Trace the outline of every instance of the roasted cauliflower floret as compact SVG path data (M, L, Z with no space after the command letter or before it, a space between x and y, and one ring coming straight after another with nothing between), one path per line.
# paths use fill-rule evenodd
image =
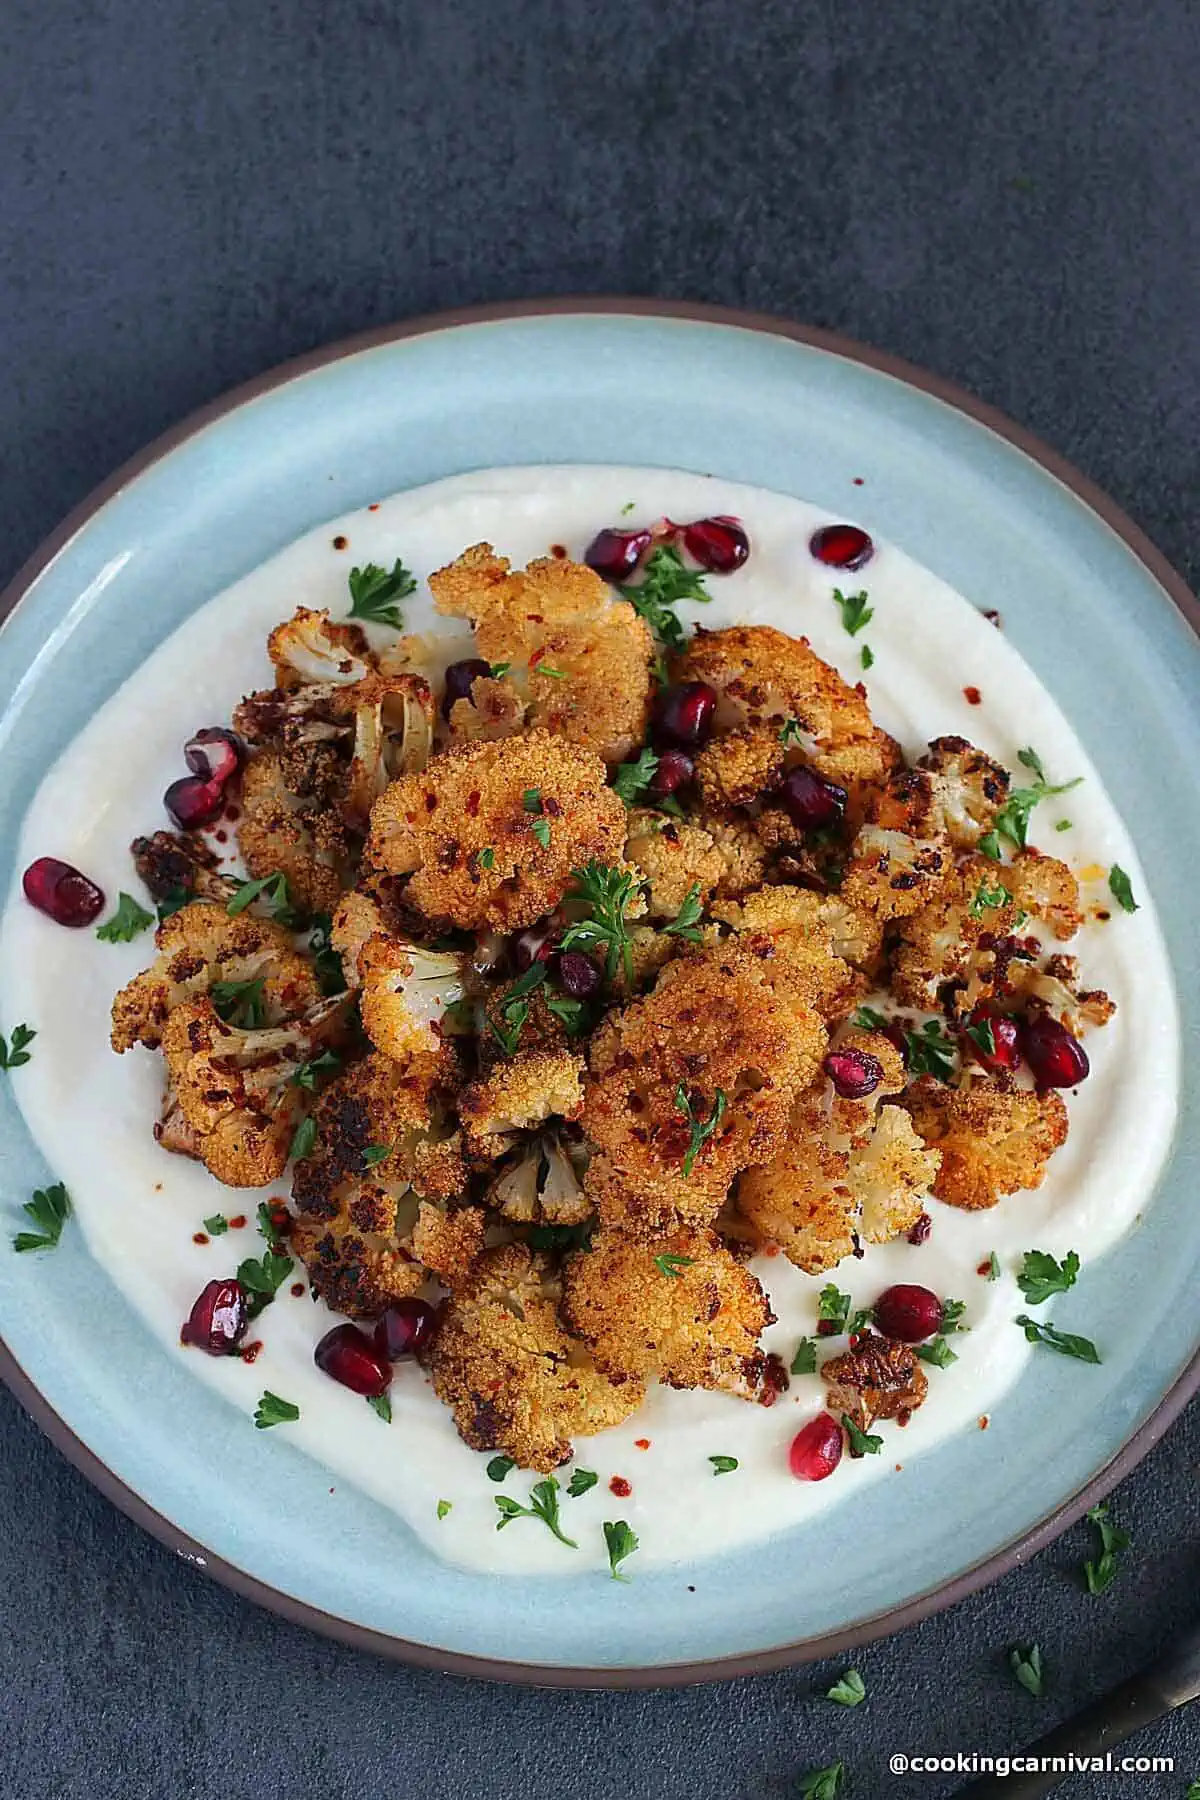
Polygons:
M785 1145L769 1162L743 1172L737 1183L737 1213L752 1226L754 1241L762 1248L775 1244L794 1265L810 1275L825 1272L854 1252L857 1205L849 1184L849 1154L845 1148L837 1148L825 1120L814 1110L799 1109L795 1127Z
M942 1159L932 1190L944 1202L968 1210L991 1208L1006 1194L1041 1186L1051 1154L1065 1142L1068 1132L1068 1112L1060 1094L1054 1090L1038 1093L1021 1091L981 1079L956 1090L925 1076L912 1085L903 1100L918 1134Z
M717 1217L725 1195L718 1182L682 1178L677 1170L659 1177L641 1170L634 1178L623 1172L605 1152L593 1153L584 1177L584 1196L588 1209L596 1213L604 1226L645 1235L658 1235L682 1224L706 1227Z
M621 1422L642 1403L646 1386L639 1376L623 1372L601 1374L584 1346L564 1329L558 1315L557 1288L546 1264L520 1245L512 1244L484 1252L468 1279L453 1293L428 1359L435 1392L452 1410L461 1437L474 1450L503 1452L523 1467L547 1473L571 1458L573 1438L590 1435Z
M827 1386L826 1406L836 1417L849 1417L861 1429L866 1430L877 1420L905 1420L925 1401L929 1380L910 1345L869 1332L852 1349L823 1363L820 1373Z
M564 1268L563 1315L569 1327L589 1344L598 1367L615 1377L637 1378L654 1375L671 1387L716 1389L753 1401L760 1393L766 1360L757 1340L774 1318L760 1283L710 1229L683 1226L655 1237L604 1228L594 1237L590 1249L569 1259Z
M1089 1028L1106 1024L1116 1010L1115 1004L1103 989L1082 989L1078 959L1057 953L1038 966L1028 961L1009 960L1005 968L1004 995L1031 1011L1039 1009L1048 1013L1078 1038Z
M839 899L800 888L772 886L749 893L739 902L718 900L712 907L713 916L731 927L739 947L761 960L768 980L772 958L786 962L793 981L807 1003L828 1020L842 1017L867 984L849 959L868 959L878 943L879 930L869 915L855 915Z
M353 724L353 739L343 809L347 822L357 829L366 829L373 804L386 790L391 781L403 774L421 772L429 762L434 740L434 702L428 683L417 675L382 676L373 674L338 693L338 711L349 715Z
M859 831L852 844L838 898L848 907L873 917L881 926L912 914L935 899L952 865L944 842L916 837L868 824Z
M552 1131L523 1146L491 1184L486 1195L488 1202L513 1223L578 1226L589 1218L593 1209L580 1184L577 1162L559 1136Z
M583 1103L582 1075L584 1066L582 1058L564 1050L528 1050L496 1064L485 1079L469 1084L459 1096L458 1105L469 1149L481 1158L492 1159L510 1147L517 1135L539 1127L552 1117L574 1120L579 1117Z
M908 1113L899 1105L880 1106L869 1138L851 1149L847 1181L858 1210L858 1233L869 1243L882 1243L910 1231L921 1215L939 1170L940 1152L928 1147L914 1128Z
M276 627L269 635L267 649L275 670L277 687L285 691L312 684L347 685L363 680L374 665L365 634L355 623L331 623L328 611L298 607L292 618Z
M725 861L709 833L699 826L652 811L637 809L629 814L625 857L644 878L648 915L653 919L674 920L694 887L701 902L705 905L725 872Z
M376 1048L411 1072L415 1078L427 1084L453 1081L457 1068L455 1052L443 1022L447 1010L461 1000L465 991L463 958L453 953L431 951L381 934L370 937L354 959L360 983L360 1009L364 1030Z
M506 931L530 924L554 908L571 882L571 870L593 858L617 864L625 838L625 807L605 783L604 765L595 754L538 729L514 739L454 748L436 756L423 774L400 777L374 806L366 854L373 866L392 875L411 875L406 897L426 916L470 929L488 926Z
M524 729L528 707L514 683L510 679L480 675L472 683L469 696L458 699L451 706L447 723L449 741L468 743L494 741L514 736Z
M223 906L237 893L237 882L219 873L218 858L199 835L159 831L148 837L136 838L129 847L136 871L154 901L207 900Z
M478 544L429 579L439 611L471 620L482 657L495 665L509 665L507 681L528 706L527 723L596 751L610 764L621 761L645 734L654 652L651 630L627 602L614 600L605 582L585 565L550 557L533 562L524 572L516 572L486 544Z
M349 890L341 896L332 914L330 928L330 945L341 959L346 986L354 990L361 986L363 975L359 960L369 941L375 937L388 935L386 922L379 904L369 895L358 890Z
M261 879L279 871L286 877L290 893L301 906L311 911L331 913L349 879L350 850L340 815L317 801L302 799L288 785L279 753L268 751L254 757L245 769L242 786L242 812L237 827L238 844L250 874Z
M294 950L290 935L280 925L242 913L230 918L225 907L195 901L169 916L156 930L157 960L117 994L112 1007L112 1048L121 1053L137 1043L157 1048L170 1012L185 1002L216 990L218 998L232 986L255 982L254 998L263 1023L273 1026L314 1006L322 998L310 964Z
M751 807L779 783L789 758L777 727L766 728L738 728L711 740L696 756L696 778L704 806L718 812Z
M705 812L699 815L693 822L708 832L723 863L723 870L717 884L716 894L725 898L735 898L760 886L765 879L771 860L771 853L749 818Z
M869 814L871 822L885 829L902 831L916 838L947 839L955 849L973 849L993 825L997 813L1007 798L1011 781L1006 769L961 737L944 737L932 741L916 767L894 770L886 788L873 798Z

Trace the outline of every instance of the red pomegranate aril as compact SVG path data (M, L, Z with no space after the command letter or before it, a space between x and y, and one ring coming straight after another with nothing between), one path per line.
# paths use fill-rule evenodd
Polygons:
M28 902L60 925L78 929L91 924L105 907L105 895L99 887L71 865L52 857L37 858L23 873L23 891Z
M581 1000L588 998L597 991L601 983L602 973L596 962L583 952L572 950L561 953L558 962L558 980L564 991L573 998Z
M813 557L827 566L848 570L856 570L864 566L874 554L874 544L869 535L860 528L846 523L837 523L820 528L812 535L809 546Z
M244 753L241 741L233 732L221 727L202 728L184 746L184 756L188 769L204 782L224 786L237 774L242 764Z
M374 1327L374 1346L380 1357L392 1362L418 1355L435 1336L438 1321L436 1309L429 1303L416 1297L408 1297L390 1304Z
M883 1067L877 1058L868 1052L852 1047L831 1050L822 1063L823 1070L832 1082L836 1092L843 1099L860 1100L874 1092L883 1078Z
M451 663L445 670L445 685L441 705L442 717L448 720L453 705L460 699L469 699L474 680L491 675L491 664L480 658L471 658Z
M845 1447L841 1425L829 1413L822 1413L808 1423L794 1438L789 1451L789 1465L792 1475L798 1479L810 1481L823 1480L833 1473L841 1459Z
M944 1307L938 1296L925 1287L913 1284L896 1284L879 1296L873 1309L875 1324L884 1336L906 1343L918 1343L935 1335L942 1325Z
M183 1343L200 1349L212 1356L233 1355L249 1324L246 1296L239 1282L232 1278L211 1280L197 1298L180 1334Z
M165 808L182 830L196 830L213 823L223 811L225 800L223 784L216 781L208 782L195 775L190 775L173 782L165 792L163 798Z
M1047 1014L1037 1014L1026 1020L1019 1030L1020 1048L1039 1088L1071 1088L1085 1080L1090 1072L1090 1062L1082 1045L1064 1026Z
M964 1035L973 1058L989 1072L1011 1071L1016 1069L1020 1063L1019 1022L1014 1016L1003 1013L987 1002L980 1002L971 1010ZM993 1050L987 1050L985 1026L989 1026ZM986 1041L980 1042L981 1035Z
M719 514L678 527L688 554L706 571L718 574L728 574L736 571L746 562L750 553L749 538L739 518Z
M345 1323L330 1330L317 1344L314 1351L314 1360L318 1368L337 1382L357 1393L369 1397L378 1397L386 1391L392 1379L391 1366L373 1342L353 1323Z
M906 1235L909 1243L914 1246L919 1246L928 1241L932 1230L932 1219L928 1212L922 1211Z
M628 531L605 527L597 534L584 552L584 562L604 579L615 585L629 580L652 541L652 533L644 528Z
M799 764L787 773L779 789L779 798L792 823L805 832L828 829L839 824L844 816L848 795L844 788L825 779L805 765Z
M514 935L511 941L511 961L518 973L526 973L535 961L548 961L553 954L556 927L550 919L546 918Z
M711 735L714 725L718 695L712 687L700 680L661 689L654 705L651 722L651 733L656 742L689 751L703 745Z
M659 758L658 765L648 785L650 793L661 798L668 797L689 784L695 777L695 765L693 759L682 750L665 750Z

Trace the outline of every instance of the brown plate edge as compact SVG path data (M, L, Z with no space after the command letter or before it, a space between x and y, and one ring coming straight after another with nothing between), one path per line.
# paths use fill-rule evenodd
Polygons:
M359 1649L443 1673L552 1688L647 1689L759 1675L835 1655L891 1635L971 1595L1039 1552L1101 1499L1149 1453L1200 1387L1200 1353L1192 1359L1124 1447L1088 1483L1029 1531L961 1574L914 1599L837 1631L764 1651L646 1668L566 1668L477 1657L405 1640L337 1617L270 1586L215 1555L159 1513L103 1463L55 1412L0 1339L0 1378L52 1444L117 1508L187 1562L238 1594L295 1623ZM604 296L491 304L446 311L371 330L292 359L199 408L135 455L82 501L35 551L0 595L1 624L42 572L99 510L137 476L216 420L281 385L343 358L410 337L466 326L535 317L591 314L653 317L726 326L781 336L876 370L944 402L1023 452L1081 500L1125 543L1200 635L1200 602L1145 534L1105 493L1039 439L957 385L886 353L865 347L835 333L770 315L704 304Z

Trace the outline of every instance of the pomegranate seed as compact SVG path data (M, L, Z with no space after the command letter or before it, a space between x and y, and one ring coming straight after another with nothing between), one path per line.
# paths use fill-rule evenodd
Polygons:
M734 516L718 515L678 527L686 549L695 562L708 572L726 574L734 572L746 562L750 553L750 540L740 521Z
M814 557L825 565L848 570L857 570L866 564L874 554L874 544L869 535L860 528L846 523L839 523L820 528L811 536L809 548Z
M241 741L232 731L218 727L200 729L184 747L184 758L189 770L207 783L227 784L238 772L245 754Z
M452 707L459 699L470 698L472 685L477 678L491 676L491 664L479 658L461 660L448 665L445 674L445 686L441 704L442 717L448 720Z
M99 887L71 865L51 857L42 857L35 860L25 871L23 877L23 890L29 903L61 925L74 928L88 926L105 907L105 895Z
M518 973L525 973L537 961L548 961L554 953L555 922L547 917L515 934L511 941L511 960Z
M435 1308L426 1301L410 1296L395 1302L386 1309L374 1328L374 1346L380 1357L392 1362L417 1355L425 1348L435 1334L438 1321Z
M875 1091L883 1077L883 1066L875 1056L858 1048L848 1047L829 1051L821 1066L834 1085L836 1093L843 1099L854 1100L862 1099Z
M224 786L216 781L208 782L195 775L190 775L173 782L165 792L163 798L165 809L183 830L195 830L210 824L221 814L224 806Z
M907 1241L914 1246L918 1246L926 1242L931 1235L932 1225L931 1216L926 1212L922 1211L907 1234Z
M197 1298L180 1333L182 1343L196 1347L213 1356L233 1354L249 1323L245 1292L236 1278L210 1280Z
M1071 1088L1086 1079L1090 1071L1090 1062L1082 1045L1064 1026L1047 1014L1037 1014L1025 1021L1019 1030L1020 1047L1037 1083L1040 1088Z
M1020 1060L1018 1021L1012 1016L1001 1012L988 1002L980 1002L971 1011L967 1023L971 1029L964 1033L967 1045L974 1059L990 1072L1009 1071L1016 1069ZM979 1040L980 1034L986 1038L985 1025L990 1027L990 1034L994 1049L990 1051Z
M652 533L645 529L624 531L614 528L607 528L600 531L585 550L584 562L606 580L614 584L625 582L635 571L641 558L652 542Z
M706 683L698 680L662 689L655 701L651 723L651 732L657 742L664 742L669 746L690 750L705 743L712 734L718 697L716 691Z
M779 790L779 798L792 823L805 832L828 829L841 823L847 803L847 793L844 788L825 779L805 765L799 764L787 773Z
M323 1373L360 1395L375 1397L382 1395L390 1384L392 1376L391 1368L374 1343L353 1323L345 1323L330 1330L317 1344L314 1351L314 1361Z
M844 1446L843 1433L840 1425L829 1413L821 1413L807 1424L794 1438L789 1451L789 1468L796 1479L811 1481L823 1480L833 1473L841 1459Z
M649 791L657 797L667 797L690 783L695 776L695 766L692 758L681 750L665 750L659 759L658 765L649 783Z
M558 978L563 989L571 997L582 1000L592 995L601 984L602 973L595 961L584 953L572 950L561 953L558 964Z
M926 1287L912 1284L898 1284L886 1289L874 1305L874 1318L879 1330L884 1336L908 1343L920 1342L936 1334L942 1324L943 1308L939 1297Z

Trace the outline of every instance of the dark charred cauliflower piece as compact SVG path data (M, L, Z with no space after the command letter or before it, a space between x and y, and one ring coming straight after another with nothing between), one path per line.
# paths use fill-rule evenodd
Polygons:
M277 688L286 691L314 685L344 686L363 680L371 671L374 665L367 639L360 627L350 622L332 622L326 610L315 611L302 606L297 608L292 618L276 627L269 635L267 649L274 668Z
M838 896L844 905L871 918L882 928L930 904L939 893L953 864L944 840L919 839L902 832L865 824L853 840Z
M929 1382L912 1346L868 1332L852 1349L823 1363L820 1373L827 1385L826 1406L837 1417L847 1416L864 1432L877 1420L906 1420L925 1400Z
M521 1245L511 1244L483 1252L468 1278L453 1293L428 1359L435 1393L452 1410L461 1436L474 1450L503 1452L524 1468L548 1473L571 1458L574 1441L620 1423L642 1403L646 1387L640 1376L622 1370L602 1374L583 1344L563 1327L558 1310L558 1285L547 1264Z
M682 1226L654 1237L606 1228L593 1238L590 1250L571 1257L564 1266L562 1311L567 1325L589 1344L597 1366L616 1379L651 1377L677 1388L707 1387L753 1401L760 1396L766 1364L758 1339L773 1317L760 1283L709 1228Z
M157 831L152 836L136 838L129 847L137 874L156 903L184 900L207 900L223 906L236 895L238 883L231 878L220 874L217 856L198 834Z
M1008 797L1010 774L998 763L961 737L942 737L931 742L927 753L915 767L894 770L887 784L871 801L870 822L888 830L899 830L917 838L947 839L956 850L975 849L981 837L992 829L996 815Z
M230 918L224 907L195 901L165 919L154 934L158 959L117 994L112 1007L112 1048L120 1053L139 1043L153 1049L159 1045L170 1013L183 1004L228 984L261 982L257 1003L264 1024L276 1025L317 1005L321 996L310 964L294 950L291 936L278 924L242 913Z
M1067 1140L1069 1115L1061 1095L1053 1090L1034 1094L981 1079L954 1090L925 1075L908 1089L903 1102L921 1139L940 1154L941 1163L932 1188L938 1199L967 1211L994 1207L1003 1195L1041 1186L1050 1156Z
M518 573L487 544L478 544L429 579L439 611L471 620L482 657L494 666L507 665L505 684L526 704L526 724L597 752L608 763L620 762L645 734L655 648L649 628L626 601L614 600L605 582L585 565L551 557L537 561ZM481 713L497 697L486 688L477 695L473 687L471 700Z
M606 784L604 763L594 753L539 730L511 739L450 749L436 756L423 774L404 776L392 784L373 809L366 855L371 866L391 876L411 876L405 896L425 917L468 929L489 927L506 931L529 925L556 906L571 883L571 871L593 859L617 865L625 838L625 807Z

